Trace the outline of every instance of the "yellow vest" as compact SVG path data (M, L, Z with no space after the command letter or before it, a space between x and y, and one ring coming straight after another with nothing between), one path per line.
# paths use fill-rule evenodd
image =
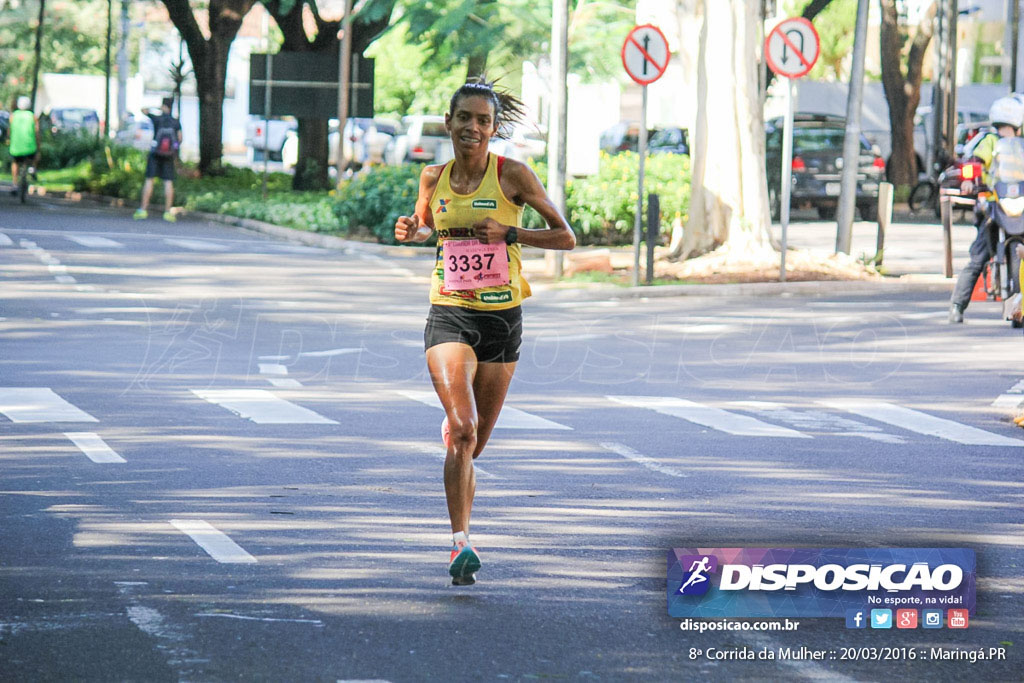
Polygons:
M521 244L508 245L509 271L510 284L469 290L449 291L444 286L444 242L449 239L461 240L473 238L472 227L474 223L489 217L505 225L521 227L524 208L510 201L501 190L497 168L499 156L489 152L487 168L484 177L476 191L467 195L456 194L451 188L450 175L454 161L447 163L443 169L429 204L437 234L436 261L431 280L430 303L441 305L449 305L478 310L501 310L516 307L531 293L528 283L522 276Z

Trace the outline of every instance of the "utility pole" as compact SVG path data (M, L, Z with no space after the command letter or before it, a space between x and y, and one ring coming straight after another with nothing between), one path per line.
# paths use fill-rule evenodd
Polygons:
M112 27L112 8L113 0L107 0L106 32L105 51L104 69L105 79L105 98L104 121L101 129L101 133L104 138L109 138L110 124L111 82L111 49Z
M554 0L553 7L551 42L551 94L548 136L548 194L555 206L563 215L567 214L565 187L566 175L567 107L568 15L568 0ZM563 273L563 255L561 251L553 250L547 252L549 267L555 277L561 277Z
M45 13L45 0L40 1L37 25L35 37L34 54L33 77L31 96L31 103L32 111L35 111L38 87L39 74L41 63L41 45Z
M855 208L860 154L861 120L861 108L863 97L863 85L865 66L866 39L868 15L868 0L858 0L858 4L847 107L845 136L843 150L843 162L837 220L836 252L850 253L853 216Z
M128 50L127 46L130 28L129 17L129 0L121 0L120 6L121 10L120 22L121 32L117 55L118 82L117 105L117 115L120 129L124 127L127 116L127 84L129 68Z
M342 22L343 30L339 51L338 123L339 129L336 160L337 170L337 188L341 188L344 178L344 145L346 133L346 125L349 113L349 104L352 32L351 14L352 8L352 0L345 0L345 10Z

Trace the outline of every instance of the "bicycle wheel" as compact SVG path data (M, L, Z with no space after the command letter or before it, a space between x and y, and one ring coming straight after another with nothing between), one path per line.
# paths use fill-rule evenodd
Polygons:
M922 210L931 207L937 196L937 188L934 182L930 180L924 180L917 183L912 190L908 199L910 211L915 214Z

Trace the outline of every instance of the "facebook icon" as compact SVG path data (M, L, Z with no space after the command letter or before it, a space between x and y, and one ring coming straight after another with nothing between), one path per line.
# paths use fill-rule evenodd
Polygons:
M866 611L863 609L848 609L846 612L846 628L861 629L867 627L867 622Z

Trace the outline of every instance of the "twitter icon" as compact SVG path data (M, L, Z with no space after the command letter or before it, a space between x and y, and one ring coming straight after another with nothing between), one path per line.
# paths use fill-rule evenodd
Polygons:
M889 609L871 609L871 627L875 629L892 629L892 611Z

